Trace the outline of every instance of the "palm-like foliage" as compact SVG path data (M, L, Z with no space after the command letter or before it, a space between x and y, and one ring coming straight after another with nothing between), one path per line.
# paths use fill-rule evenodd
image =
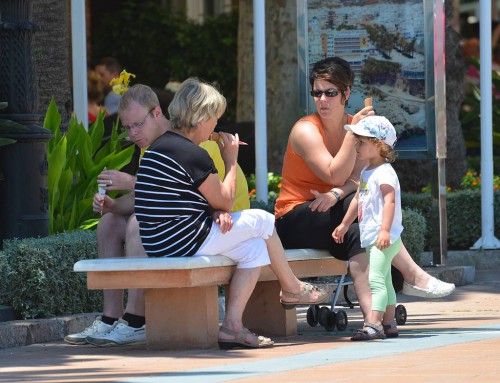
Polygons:
M120 169L129 163L135 146L131 145L123 149L121 144L124 134L118 134L118 122L113 126L110 140L103 145L104 126L103 122L104 114L100 114L95 122L87 132L83 125L77 122L76 118L71 118L67 132L63 134L60 128L61 118L53 99L47 111L44 123L44 127L50 130L54 136L48 144L48 156L49 170L48 177L50 233L54 234L59 232L75 230L85 224L90 220L96 221L96 216L92 209L92 201L97 190L96 177L104 168L113 169Z

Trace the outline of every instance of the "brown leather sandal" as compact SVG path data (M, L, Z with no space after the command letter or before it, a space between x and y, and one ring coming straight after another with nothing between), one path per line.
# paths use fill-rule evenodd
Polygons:
M308 283L303 283L304 289L302 293L293 293L281 290L281 296L296 299L298 300L292 302L284 301L280 298L280 302L285 309L290 309L295 307L298 305L311 305L320 304L326 301L332 297L333 291L333 287L327 285L321 286L315 285ZM312 301L310 300L310 296L313 291L317 291L319 292L317 300Z
M356 330L356 331L351 338L352 341L367 341L377 339L385 339L386 335L383 332L383 325L376 325L372 323L365 323L363 328L368 328L368 330Z
M219 339L218 342L219 348L223 350L229 350L235 348L263 348L270 347L274 345L274 341L269 338L252 334L256 336L251 342L246 341L246 336L251 333L248 329L244 328L239 332L234 331L226 327L221 326L219 331L224 333L236 337L233 339Z

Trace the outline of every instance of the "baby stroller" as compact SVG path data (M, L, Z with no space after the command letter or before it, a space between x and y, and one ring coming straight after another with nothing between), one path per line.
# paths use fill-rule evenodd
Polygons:
M306 318L308 323L311 327L315 327L319 323L326 331L330 332L337 328L338 331L342 331L346 330L348 323L347 313L343 309L335 310L342 287L345 303L344 307L354 308L355 304L351 302L348 296L348 287L354 283L347 275L341 275L336 288L332 303L330 307L317 305L312 305L308 308ZM401 304L396 306L395 317L396 323L399 325L405 325L407 318L407 312L405 306ZM396 293L402 290L402 278L401 273L394 266L392 269L393 283Z

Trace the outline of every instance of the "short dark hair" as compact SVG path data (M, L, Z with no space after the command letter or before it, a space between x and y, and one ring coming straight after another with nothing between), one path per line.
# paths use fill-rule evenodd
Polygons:
M97 65L101 65L105 66L108 71L112 73L119 73L123 70L118 60L113 57L103 57L98 63Z
M123 111L129 108L132 102L134 102L145 108L149 110L154 107L159 106L159 102L157 94L153 91L151 87L143 84L136 84L126 90L126 92L121 96L118 112Z
M319 61L314 64L310 72L309 81L312 90L314 86L314 81L318 79L327 81L336 86L339 90L341 94L343 102L347 103L345 92L353 86L355 75L347 61L339 57L330 57Z

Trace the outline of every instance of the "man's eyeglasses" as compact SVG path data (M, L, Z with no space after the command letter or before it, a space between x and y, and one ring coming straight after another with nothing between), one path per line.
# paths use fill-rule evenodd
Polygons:
M324 91L320 90L311 90L310 92L311 96L317 98L321 98L321 97L324 93L326 97L331 98L336 97L340 92L339 90L335 89L329 89Z
M128 132L130 132L132 129L137 130L142 128L145 123L147 119L151 113L156 107L156 105L149 110L143 119L139 122L129 125L124 125L123 124L122 129Z

